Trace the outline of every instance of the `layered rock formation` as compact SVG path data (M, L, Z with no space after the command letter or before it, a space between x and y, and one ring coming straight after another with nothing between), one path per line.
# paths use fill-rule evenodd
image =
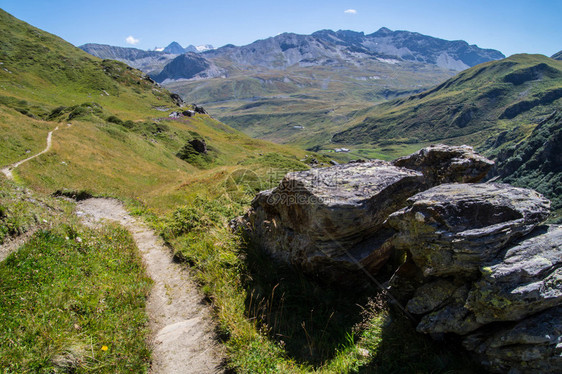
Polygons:
M476 354L491 371L536 372L554 373L562 371L562 344L560 312L562 299L562 226L540 226L549 214L550 202L537 192L504 184L475 184L492 166L491 162L475 154L470 147L440 146L430 147L391 163L380 161L343 165L288 174L275 189L258 193L249 212L237 222L251 240L278 261L286 262L324 280L342 285L357 284L365 280L360 275L375 274L393 252L406 253L407 260L398 268L389 282L391 292L405 303L408 312L419 317L417 331L435 336L446 334L458 335L464 346Z
M474 153L471 147L455 147L439 145L430 147L408 157L396 160L394 164L379 160L363 163L356 163L287 174L276 189L260 192L254 200L250 211L239 222L251 239L262 247L275 259L289 263L328 281L346 284L355 283L361 271L374 272L389 258L391 242L386 241L396 232L384 223L390 214L405 206L408 198L439 183L454 181L473 182L486 175L493 163Z
M439 144L430 146L410 155L396 159L393 163L395 166L402 167L422 172L428 185L433 186L444 183L471 183L478 182L484 178L487 172L495 163L487 159L474 152L473 147L465 146L453 147Z
M528 372L557 373L562 367L562 341L560 317L550 318L562 304L562 226L539 226L548 214L549 202L536 192L503 184L445 184L417 194L408 200L409 206L391 215L387 222L399 232L392 239L394 248L406 250L409 260L397 270L390 282L393 291L407 301L406 308L411 314L419 316L417 331L435 336L446 334L459 334L464 346L481 356L481 362L494 372Z
M389 247L382 245L394 232L383 229L383 224L389 214L402 207L408 197L424 189L424 178L420 172L397 167L383 161L376 161L366 163L350 164L287 174L277 188L259 193L252 203L252 208L240 222L251 238L274 258L291 264L329 281L346 283L363 268L373 272L388 259Z

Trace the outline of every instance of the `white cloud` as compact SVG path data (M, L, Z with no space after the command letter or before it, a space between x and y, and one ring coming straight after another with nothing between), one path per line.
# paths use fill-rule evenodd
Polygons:
M139 43L140 41L140 40L135 38L132 36L128 36L125 40L127 44L135 45Z
M357 10L353 9L348 9L343 12L347 14L351 14L353 15L357 14Z

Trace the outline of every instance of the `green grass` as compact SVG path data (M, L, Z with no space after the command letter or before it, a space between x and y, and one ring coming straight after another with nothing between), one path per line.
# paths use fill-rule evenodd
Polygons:
M103 373L145 372L150 363L150 353L145 341L148 333L146 316L144 311L145 301L151 282L145 275L141 259L129 233L117 226L107 226L95 232L76 225L60 225L53 229L40 231L33 236L30 241L0 264L0 367L4 373L92 372Z
M32 119L28 117L24 116L12 109L0 110L0 140L2 143L2 152L0 152L0 166L8 165L30 156L30 155L38 153L46 147L46 141L47 133L55 128L56 124L50 123L46 121Z
M51 197L36 193L6 179L1 174L0 179L0 245L8 238L17 236L40 227L48 227L58 220L62 216L69 214L72 208L70 204L58 200Z

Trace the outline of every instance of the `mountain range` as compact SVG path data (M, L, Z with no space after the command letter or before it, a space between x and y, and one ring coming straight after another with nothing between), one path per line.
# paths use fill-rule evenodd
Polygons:
M462 41L448 41L408 31L391 31L385 27L371 34L345 30L336 31L324 30L308 35L285 33L243 46L228 45L198 54L190 52L175 56L161 52L152 51L149 55L129 53L120 48L84 46L80 47L98 57L118 59L144 71L165 87L181 95L185 100L203 105L217 118L252 136L283 143L297 144L305 148L313 148L329 141L331 132L342 129L354 116L356 112L392 98L422 91L451 77L459 71L482 62L504 58L503 54L494 50L482 49ZM172 43L168 51L179 52L181 47Z
M214 49L213 45L207 44L198 46L190 45L184 48L179 43L175 42L170 43L167 47L161 48L156 48L155 51L161 51L165 53L174 54L182 54L187 52L191 52L196 53L208 51Z
M336 31L322 30L309 35L302 35L291 33L285 33L239 47L230 44L217 49L207 46L182 48L176 41L161 50L149 51L151 56L202 52L202 56L209 61L208 67L212 66L214 61L220 69L212 71L200 70L195 73L190 69L180 74L181 70L176 69L173 75L183 78L173 78L166 76L159 77L160 82L170 79L188 79L201 77L200 73L204 73L204 77L232 76L237 70L247 68L282 69L297 65L302 67L336 65L343 62L355 65L363 65L370 59L393 64L402 61L408 61L434 65L443 68L459 71L480 63L505 57L501 52L490 49L482 49L474 45L470 45L464 41L449 41L408 31L392 31L384 27L373 33L366 35L362 32L343 30ZM100 58L117 58L133 66L138 64L137 60L144 58L148 55L140 54L137 49L116 47L105 46L101 48L94 44L85 44L80 48ZM162 68L167 64L168 60L161 60Z
M157 74L171 61L179 55L186 53L198 53L214 49L211 45L196 46L190 45L184 49L178 42L173 42L164 48L157 48L154 50L148 51L135 48L123 47L117 47L108 45L92 43L85 44L79 47L92 55L105 59L111 59L120 61L151 75Z

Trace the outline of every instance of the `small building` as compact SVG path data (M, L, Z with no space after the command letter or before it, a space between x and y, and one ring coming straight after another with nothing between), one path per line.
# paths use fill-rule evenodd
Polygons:
M345 152L343 153L348 152L350 151L350 149L344 148L336 148L334 151L338 153Z

